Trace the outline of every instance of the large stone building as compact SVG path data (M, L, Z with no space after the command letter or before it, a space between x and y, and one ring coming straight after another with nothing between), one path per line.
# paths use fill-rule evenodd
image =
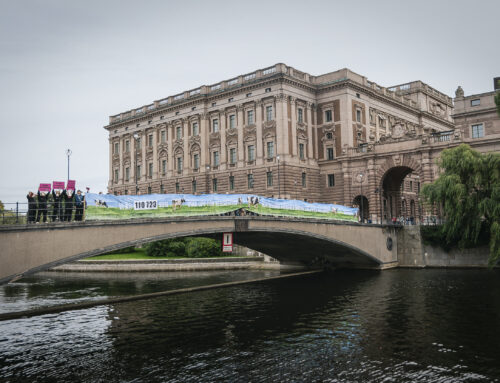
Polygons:
M283 64L272 66L210 85L193 89L111 117L108 126L110 151L108 192L117 194L154 193L252 193L269 196L346 204L366 203L377 190L377 181L370 176L368 159L362 165L353 165L352 158L376 153L375 145L411 140L453 130L451 98L420 81L385 88L346 68L319 76L313 76ZM370 206L365 215L377 215L378 207ZM418 174L414 174L416 183L413 192L417 192Z

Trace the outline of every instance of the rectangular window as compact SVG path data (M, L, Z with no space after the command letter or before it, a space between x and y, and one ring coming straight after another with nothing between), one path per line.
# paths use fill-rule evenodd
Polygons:
M177 168L178 172L181 172L183 169L183 159L182 157L178 157L177 160Z
M328 187L334 187L335 185L335 179L334 174L328 174Z
M163 130L161 132L161 143L165 143L166 141L166 132L167 131Z
M194 124L193 122L192 128L193 132L193 136L198 136L199 134L199 127L197 122L195 122Z
M249 145L248 148L248 161L254 161L255 159L255 146L253 145Z
M236 162L236 148L230 148L230 164L235 164Z
M179 193L180 191L180 185L177 181L175 184L176 193Z
M153 135L151 134L149 135L148 136L148 147L153 147Z
M114 144L114 149L113 153L116 154L120 153L119 152L119 144L120 143L116 142Z
M266 121L272 121L273 119L273 107L271 106L266 106Z
M213 178L212 181L212 188L213 192L217 192L217 187L218 185L217 178Z
M255 124L254 123L254 111L252 110L248 110L247 113L247 125Z
M151 194L152 192L151 186L148 186L147 190L147 194Z
M181 139L182 137L182 127L180 126L179 125L176 129L176 139Z
M193 195L195 192L196 194L197 186L196 180L193 180L192 183L192 191Z
M141 165L137 165L136 171L137 175L137 178L140 178L141 176Z
M475 99L471 100L471 106L476 106L480 105L480 99Z
M165 175L166 173L166 168L167 162L166 160L162 160L161 165L162 170L162 174Z
M268 187L272 187L273 185L273 175L272 171L270 171L266 173L267 177L267 185Z
M115 169L114 172L114 182L117 183L118 183L118 169Z
M218 119L213 119L212 122L212 132L214 132L214 133L219 131L219 126Z
M131 141L127 140L125 142L125 152L128 153L130 152L130 142Z
M302 161L305 157L304 150L304 145L303 143L299 143L299 157Z
M219 166L219 153L218 151L214 151L213 154L213 166Z
M165 191L164 185L162 183L160 186L160 192L162 195Z
M479 124L472 125L472 138L479 138L484 137L484 134L483 123Z
M137 148L140 148L142 143L142 141L140 137L139 138L138 137L136 141L137 145Z
M125 181L128 182L129 182L130 176L130 169L131 168L127 167L125 169Z
M333 160L334 158L334 153L333 148L327 148L327 159L329 160Z
M306 181L307 181L306 177L306 173L304 171L302 174L302 187L306 187Z
M152 177L153 173L153 163L149 163L148 166L148 176L151 177Z
M303 123L303 110L304 109L300 108L298 110L298 121L299 123Z
M409 184L409 191L412 192L413 192L413 181L410 181Z
M356 120L357 122L361 122L361 111L362 110L358 109L356 111Z
M231 191L234 190L234 176L229 176L229 188Z
M332 120L332 112L331 110L327 110L326 112L325 110L325 122L331 122Z
M195 169L199 169L200 162L199 159L200 158L198 153L195 153L193 156L193 168Z
M248 188L251 189L254 187L254 181L253 174L248 174L247 179L248 177Z
M274 142L272 141L268 142L267 143L267 158L269 158L269 159L274 157Z
M229 116L229 127L230 129L234 129L236 126L236 117L234 114Z

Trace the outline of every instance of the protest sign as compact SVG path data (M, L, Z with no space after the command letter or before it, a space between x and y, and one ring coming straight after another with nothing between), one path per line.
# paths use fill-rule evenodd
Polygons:
M42 192L50 192L51 188L51 184L49 183L40 183L39 188L38 190Z
M65 187L65 183L63 182L57 181L53 181L53 189L64 189Z
M69 190L75 190L76 181L74 180L68 180L66 189Z

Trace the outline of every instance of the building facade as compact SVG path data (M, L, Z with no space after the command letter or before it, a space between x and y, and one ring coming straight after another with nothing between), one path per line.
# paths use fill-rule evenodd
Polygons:
M416 139L453 130L451 98L420 81L385 88L346 68L316 77L281 63L214 84L187 91L111 117L108 125L110 154L108 192L118 194L174 193L252 193L267 196L352 205L369 199L378 187L367 172L368 161L359 168L351 160L360 156L374 154L374 146ZM419 182L416 178L410 181L415 193ZM372 205L365 215L381 211Z

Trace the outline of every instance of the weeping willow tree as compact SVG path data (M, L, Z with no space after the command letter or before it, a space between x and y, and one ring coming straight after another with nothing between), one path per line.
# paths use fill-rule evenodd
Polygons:
M490 254L489 259L490 266L495 265L500 256L500 153L494 153L483 154L471 149L467 144L462 144L456 148L444 150L438 163L442 171L438 179L431 184L425 185L422 190L422 197L428 208L433 207L440 210L445 220L440 230L448 243L453 244L460 248L476 244L481 234L486 235L489 239Z

